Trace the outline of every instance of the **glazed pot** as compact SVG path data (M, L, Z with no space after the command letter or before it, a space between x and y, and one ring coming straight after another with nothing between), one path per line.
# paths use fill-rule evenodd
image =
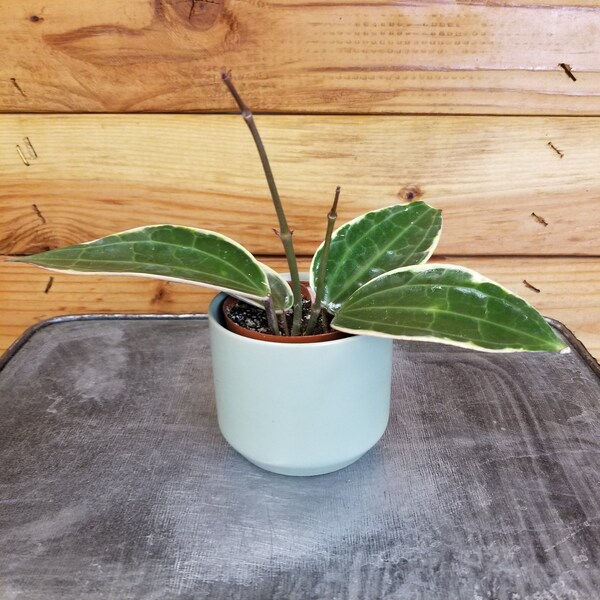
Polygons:
M389 416L392 354L392 340L365 336L350 336L332 341L295 344L264 341L242 336L227 329L223 323L222 305L227 296L220 293L212 302L209 309L209 322L215 393L219 427L226 441L249 461L266 470L287 475L318 475L341 469L356 461L375 445L385 431Z

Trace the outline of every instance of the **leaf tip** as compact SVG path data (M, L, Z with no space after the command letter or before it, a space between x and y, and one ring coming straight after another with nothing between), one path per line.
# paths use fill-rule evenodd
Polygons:
M564 342L557 336L556 337L556 341L552 350L551 351L556 353L563 354L567 354L571 352L569 345Z

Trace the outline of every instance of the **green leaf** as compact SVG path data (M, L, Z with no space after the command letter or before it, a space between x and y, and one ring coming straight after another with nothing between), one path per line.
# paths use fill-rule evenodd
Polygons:
M277 313L283 312L289 309L293 306L293 293L286 279L279 274L264 263L260 263L261 267L266 274L270 288L270 294L273 301L273 305ZM238 294L231 294L245 301L246 303L261 309L265 310L265 306L263 302L251 299L251 298L242 296Z
M283 277L264 263L260 263L267 276L274 308L275 308L276 312L282 312L293 307L293 294L290 286L284 277Z
M214 232L175 225L157 225L129 230L86 243L19 258L13 261L34 264L47 269L70 273L116 274L148 277L204 286L261 300L267 298L270 292L267 276L260 264L251 254L235 241Z
M437 244L441 231L442 220L440 211L420 201L405 205L396 205L369 212L353 220L334 231L329 252L323 295L323 305L331 312L336 313L348 298L358 289L372 279L392 270L426 262L432 254ZM323 244L320 245L312 261L310 282L313 289L317 280Z
M405 268L378 277L361 288L346 302L333 319L332 326L336 329L347 332L405 339L418 339L489 351L561 351L566 345L558 338L540 314L528 303L497 284L468 269L451 265L423 265Z

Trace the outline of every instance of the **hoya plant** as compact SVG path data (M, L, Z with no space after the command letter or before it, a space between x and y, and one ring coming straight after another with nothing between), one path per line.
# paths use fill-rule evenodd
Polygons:
M226 292L264 310L272 333L276 335L305 335L312 334L318 321L322 327L355 334L439 342L486 351L561 351L565 346L542 317L529 303L473 270L449 264L427 264L441 235L442 212L420 201L402 205L393 205L366 213L335 229L339 188L328 216L325 238L312 259L309 285L313 292L310 318L303 320L300 278L292 237L265 150L250 111L239 95L228 73L222 72L222 78L239 107L257 146L279 223L278 231L288 263L290 282L258 260L236 241L217 232L178 225L155 225L133 229L81 244L14 259L65 273L114 274L147 277L203 286Z

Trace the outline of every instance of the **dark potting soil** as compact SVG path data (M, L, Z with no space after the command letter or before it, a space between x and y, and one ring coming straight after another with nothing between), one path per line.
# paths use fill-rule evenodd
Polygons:
M261 333L273 334L267 322L266 312L260 308L248 304L240 300L236 304L232 306L228 313L229 317L238 325L244 328ZM303 299L302 310L302 331L304 331L310 317L310 312L311 304L310 300ZM324 315L321 315L312 334L321 334L330 331L324 329L322 320ZM290 331L292 326L293 316L293 310L286 311L286 318Z

